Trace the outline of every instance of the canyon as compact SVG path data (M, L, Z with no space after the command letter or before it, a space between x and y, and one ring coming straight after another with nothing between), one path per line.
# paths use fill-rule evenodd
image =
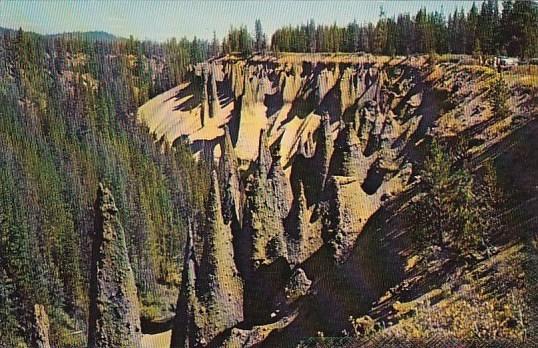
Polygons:
M216 59L191 67L189 81L151 100L139 109L139 118L154 134L157 142L188 146L199 161L206 161L212 168L210 190L206 213L207 222L201 230L189 226L183 258L182 280L171 330L159 336L170 335L170 347L252 347L297 346L304 338L344 335L351 317L367 313L381 317L400 309L396 294L406 291L415 279L412 274L415 257L399 210L417 194L413 191L420 178L416 169L424 160L424 143L434 136L460 135L482 124L473 135L473 156L478 159L502 145L515 128L533 127L534 121L525 108L535 108L536 97L523 88L515 89L513 125L500 131L489 107L484 107L486 82L494 76L494 71L456 61L437 62L426 56L393 58L368 56L287 55L283 57L255 56L247 61L231 57ZM361 321L370 326L371 316L364 316ZM436 294L423 291L428 299Z
M346 62L336 62L328 59L279 62L271 57L260 57L251 61L216 60L193 67L192 80L152 100L140 108L139 115L160 140L187 143L199 159L215 163L207 230L195 232L186 248L180 297L190 303L178 302L176 318L184 318L173 327L172 346L192 345L247 346L274 339L273 330L288 340L316 335L322 322L334 322L336 328L349 317L350 303L338 303L345 292L370 288L382 289L365 279L348 279L340 289L334 281L349 258L365 225L380 206L402 191L410 181L415 142L423 137L437 110L420 68L420 59L353 58ZM216 296L221 290L206 279L219 279L216 284L229 284L227 291L240 301L243 292L242 308L235 305L238 301ZM207 276L204 255L212 255L224 269ZM371 302L372 294L362 294L363 304ZM194 322L192 331L184 332L186 322ZM332 318L323 318L321 313L331 313Z

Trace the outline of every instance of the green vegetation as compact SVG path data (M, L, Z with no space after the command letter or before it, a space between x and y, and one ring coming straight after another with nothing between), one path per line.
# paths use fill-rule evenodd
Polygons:
M501 119L507 117L509 114L509 109L508 104L510 93L508 86L502 77L498 77L493 83L489 91L489 99L492 106L493 113L495 117Z
M446 248L457 251L462 256L475 252L488 247L490 237L499 225L497 207L502 195L498 188L495 171L490 163L486 163L481 174L472 173L464 164L465 160L457 160L456 151L451 151L434 140L431 146L430 153L425 162L421 174L421 190L423 194L412 206L412 212L416 219L414 227L416 241L421 248L428 248L434 245L441 248Z
M240 26L238 29L232 26L229 31L227 37L224 38L222 44L222 49L223 53L227 54L234 53L240 53L244 57L246 57L252 53L252 50L255 43L257 44L249 33L246 26ZM260 24L259 30L261 30L261 22ZM258 26L256 29L258 30Z
M467 14L462 9L446 16L440 12L428 13L425 9L421 9L414 16L408 13L388 18L382 8L377 24L360 25L355 21L344 27L333 25L315 25L314 20L296 27L288 26L279 29L272 35L271 46L274 51L287 52L356 52L360 51L385 55L421 53L488 54L502 54L514 56L531 57L538 55L538 4L530 0L503 1L503 8L500 12L498 0L487 0L482 2L480 10L475 4Z
M154 295L156 283L177 278L181 262L180 258L187 220L197 221L208 190L204 167L195 163L187 147L179 146L174 150L153 140L149 132L136 122L136 108L154 95L169 88L185 78L188 64L194 59L204 59L202 47L185 39L158 44L133 40L103 42L61 37L45 37L21 31L5 32L0 44L0 321L0 346L13 347L27 339L33 304L44 304L51 319L51 336L55 347L74 347L72 332L85 328L87 315L87 296L90 249L93 230L93 204L98 181L105 181L113 189L122 224L125 228L130 260L136 276L137 285L142 297Z

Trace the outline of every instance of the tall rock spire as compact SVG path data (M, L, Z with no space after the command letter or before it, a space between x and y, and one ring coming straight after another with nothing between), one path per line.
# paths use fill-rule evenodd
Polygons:
M221 155L219 169L223 185L222 196L222 206L224 222L226 224L230 223L234 218L235 213L235 218L240 225L242 224L242 191L238 167L238 162L230 135L227 124L224 128L225 132L224 136L221 141Z
M335 143L335 147L332 160L331 161L331 174L337 176L354 177L358 176L360 172L361 158L362 154L360 148L360 141L355 132L351 124L347 123L344 128L340 131Z
M273 151L271 157L272 161L270 170L268 174L268 179L269 191L273 194L268 196L274 199L274 203L273 205L276 209L275 213L282 219L286 218L289 212L293 195L290 183L282 167L281 163L280 148L276 147Z
M141 339L140 311L138 301L134 275L129 262L124 232L117 216L117 210L111 191L99 183L95 205L95 217L90 286L89 332L88 343L88 348L123 347L139 347Z
M202 63L202 76L201 107L201 123L202 127L205 125L207 120L210 116L210 112L208 96L208 87L209 73L209 69L207 63Z
M318 139L318 143L316 147L316 152L314 156L316 161L318 180L317 185L319 185L319 192L323 192L329 171L330 163L334 148L330 125L330 119L329 115L326 111L322 116L321 121L321 125L319 129L320 130Z
M210 75L209 84L207 88L208 92L209 117L212 118L217 117L220 112L220 105L218 97L216 79L217 70L215 63L211 63L210 68Z
M213 170L211 180L211 189L208 202L207 217L207 228L204 243L204 247L198 279L200 280L199 287L199 301L206 311L204 318L205 324L201 328L203 337L208 344L217 335L230 328L243 320L243 284L238 272L235 262L231 227L223 221L217 173Z
M171 344L171 348L192 348L200 346L199 338L200 330L198 317L199 315L198 311L199 307L196 291L196 262L194 246L194 239L191 225L189 223L189 227L184 256L181 289L178 298L176 309L176 315L172 332Z
M271 154L269 153L268 144L267 130L261 128L258 146L258 173L261 179L265 180L271 165Z
M271 166L271 158L265 142L265 131L262 131L260 139L260 153L258 159L258 171L252 176L247 184L247 193L244 228L251 239L250 255L254 270L261 264L269 264L278 258L286 255L285 234L283 221L289 211L292 194L289 182L282 169L277 150Z

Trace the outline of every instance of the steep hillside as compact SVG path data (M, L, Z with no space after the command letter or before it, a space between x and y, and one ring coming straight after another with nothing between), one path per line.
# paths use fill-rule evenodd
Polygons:
M442 334L458 340L475 337L526 339L533 319L531 290L534 253L532 230L535 218L534 164L530 159L514 160L533 133L537 103L534 70L514 71L499 80L496 72L468 58L423 57L395 58L332 55L287 55L276 57L255 57L247 61L226 57L194 67L190 81L148 102L139 109L139 116L158 137L176 143L189 143L196 156L214 162L220 185L214 185L208 215L220 211L211 228L221 231L208 234L196 229L187 249L176 316L172 337L173 347L189 342L197 346L278 346L304 344L337 344L326 336L374 339L391 335L423 339ZM430 211L415 209L432 194L425 187L437 143L444 143L440 162L456 178L464 176L472 195L466 195L468 214L474 214L476 204L486 204L498 225L477 221L476 235L442 236L439 245L430 239L426 250L417 242L422 216ZM211 267L222 284L230 284L229 295L243 293L243 309L229 307L231 302L219 294L222 289L207 282L206 258L233 258L237 271L230 275ZM494 188L504 192L504 204L487 203L480 191ZM520 172L507 169L515 163L528 165L529 170ZM467 305L475 309L466 319L457 314ZM493 96L506 88L508 100ZM231 285L240 277L243 290ZM219 250L211 246L219 235ZM185 321L194 324L185 332ZM469 225L455 232L471 231ZM489 317L490 307L499 309ZM496 286L503 280L509 285Z
M169 63L180 55L169 46L170 51L158 51L155 45L132 40L128 42L95 42L76 38L40 36L19 30L3 32L0 42L0 347L19 347L33 342L35 337L41 337L34 328L50 327L49 342L54 347L86 347L90 293L91 246L94 235L94 204L98 182L105 182L114 193L120 221L125 229L125 241L136 284L135 292L142 302L143 317L158 317L170 310L166 297L176 300L181 260L174 257L184 244L186 225L201 219L196 213L203 205L210 176L201 165L194 162L187 148L164 149L155 144L149 132L138 124L134 116L137 107L151 95L175 81L186 67ZM35 325L35 316L44 320L47 324Z

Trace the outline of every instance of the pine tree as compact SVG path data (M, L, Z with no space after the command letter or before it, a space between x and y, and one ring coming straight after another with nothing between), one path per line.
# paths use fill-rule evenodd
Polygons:
M213 57L218 57L220 54L220 44L217 38L216 33L214 30L213 34L213 38L211 43L210 52L210 56Z
M265 35L263 31L261 21L258 19L256 19L255 24L255 50L259 52L264 51L266 48L266 40Z
M490 102L492 106L494 116L501 119L507 117L509 114L508 100L509 102L510 91L504 79L500 75L493 83L491 87L489 92L489 96Z

